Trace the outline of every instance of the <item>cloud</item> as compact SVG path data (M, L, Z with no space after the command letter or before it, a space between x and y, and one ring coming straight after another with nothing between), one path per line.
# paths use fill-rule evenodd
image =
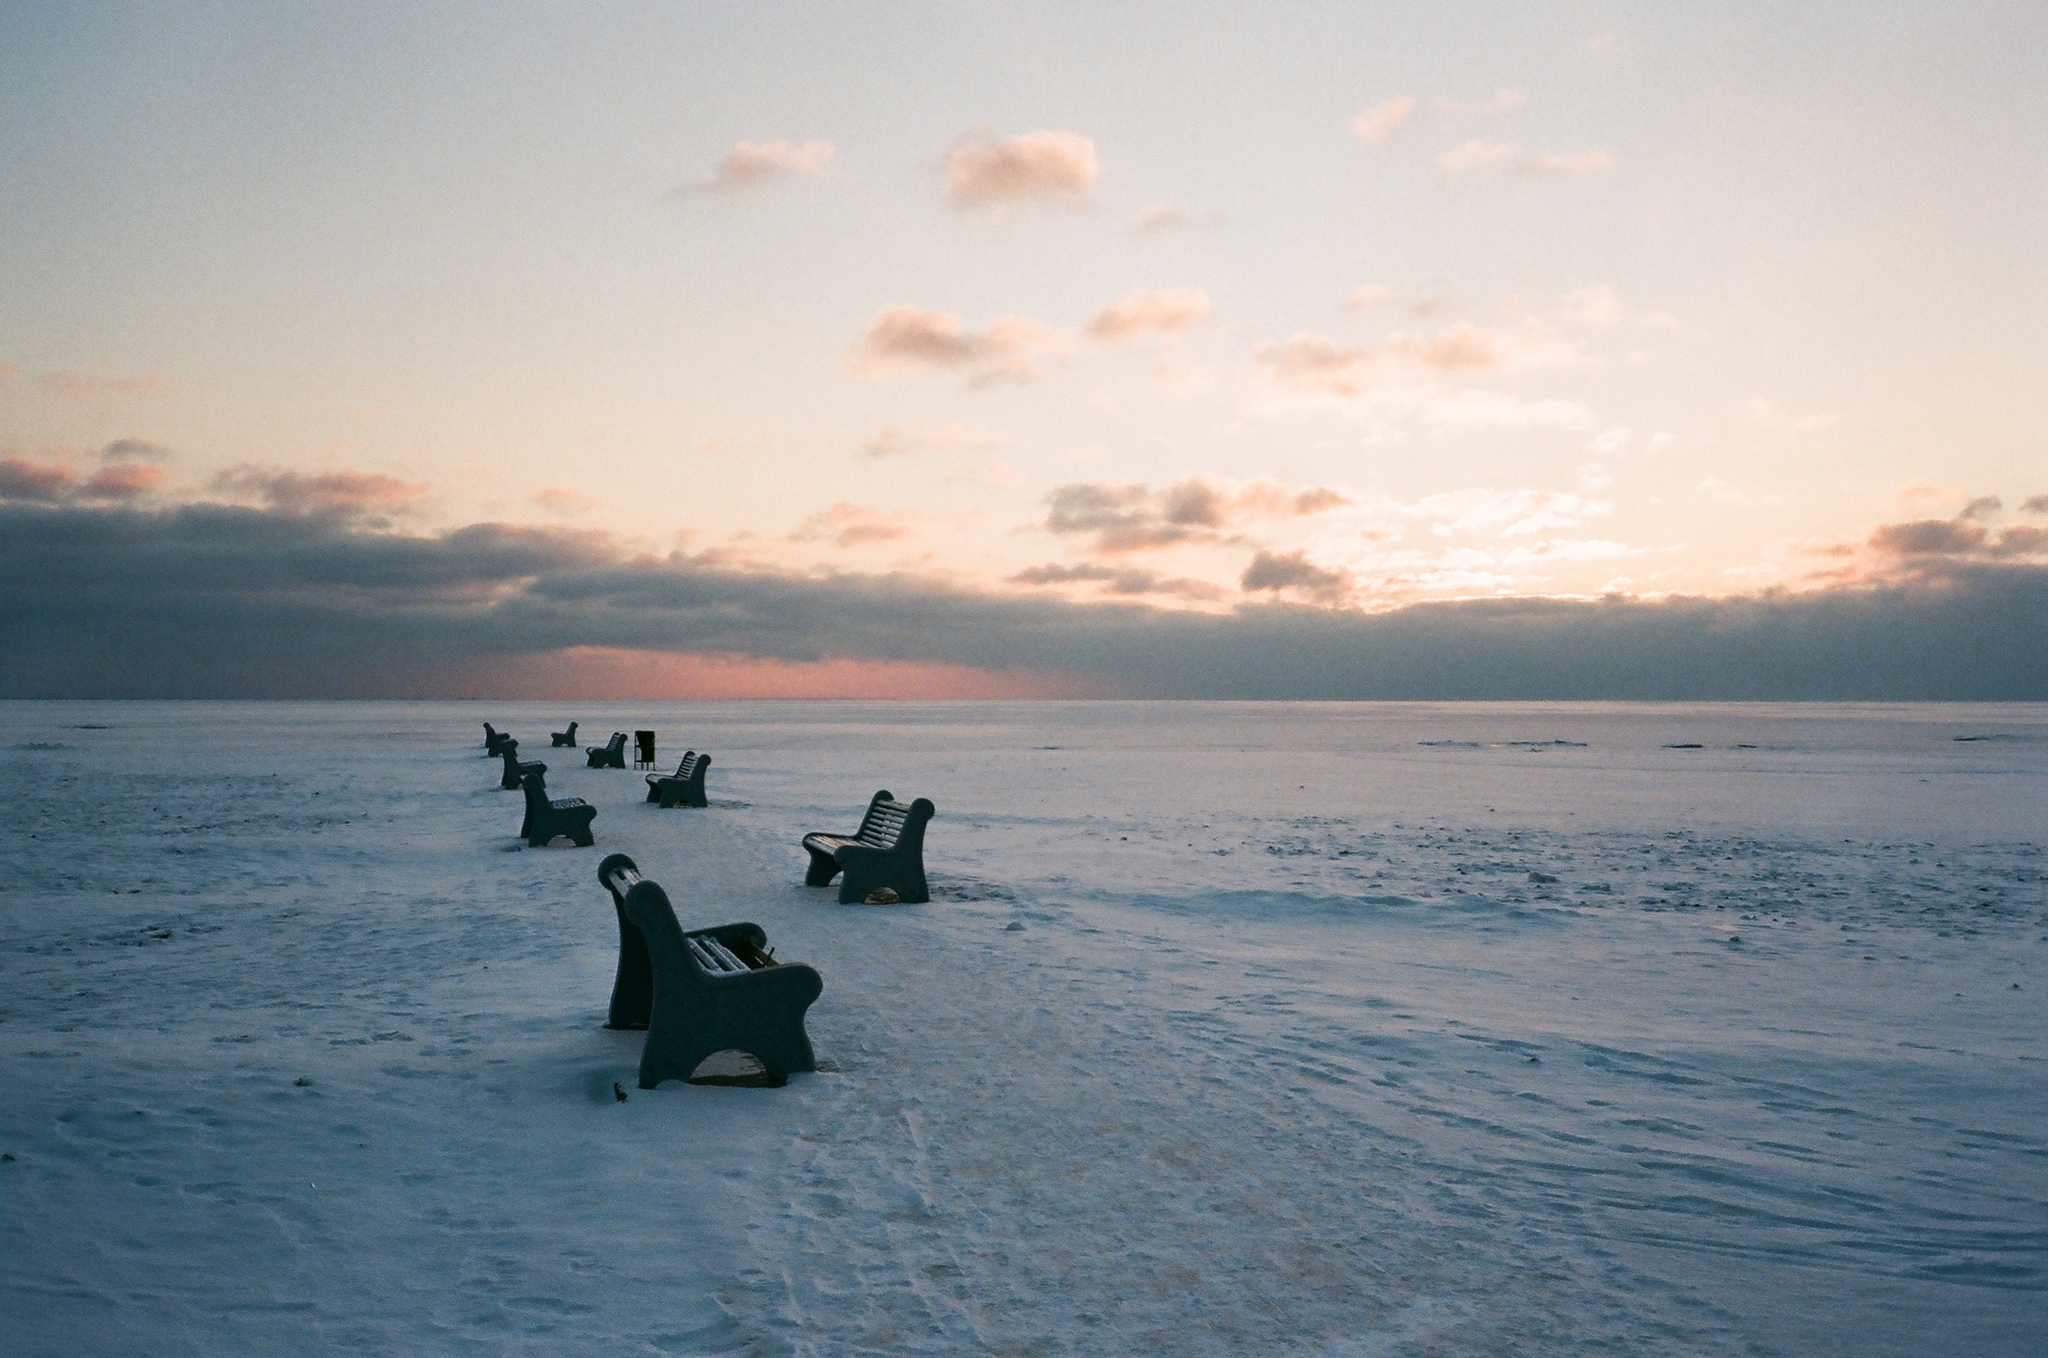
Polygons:
M1917 560L1929 558L1967 558L2002 560L2048 554L2048 530L2028 525L2015 525L1995 535L1971 514L1998 507L1997 497L1980 497L1953 519L1928 519L1882 524L1870 534L1865 545L1883 557Z
M1340 569L1327 569L1311 563L1303 551L1282 554L1260 549L1241 576L1240 587L1245 592L1293 593L1327 605L1339 604L1347 600L1353 591L1354 582L1350 572Z
M2022 509L2026 512L2040 514L2048 514L2048 494L2037 494L2029 497L2022 503Z
M1989 518L2002 509L2002 502L1998 496L1992 495L1973 498L1959 513L1957 517L1967 520Z
M983 450L1000 446L1007 441L1002 435L973 426L954 424L919 430L892 424L882 429L863 445L863 450L869 457L884 458L923 452L948 453L969 450Z
M1584 176L1604 173L1618 166L1618 157L1611 150L1595 148L1569 153L1527 151L1513 142L1492 142L1475 138L1441 154L1437 161L1439 168L1448 174L1461 174L1481 169L1497 169L1509 172L1534 175Z
M60 396L85 399L107 396L129 396L153 393L166 389L169 383L155 370L136 376L98 376L66 371L53 371L41 374L36 379L37 385L44 390Z
M1030 382L1044 375L1038 358L1063 354L1066 342L1058 333L1024 317L1003 317L982 333L967 332L958 316L903 304L883 306L847 362L851 376L866 380L944 368L967 370L972 385L981 386L1003 381Z
M1381 285L1365 285L1354 289L1346 296L1345 305L1352 310L1365 310L1384 304L1392 298L1393 293L1391 288Z
M82 497L116 500L130 500L160 489L169 477L162 468L142 462L118 462L103 466L90 477L80 491Z
M1898 556L1942 555L1969 552L1983 545L1988 532L1980 525L1960 520L1920 520L1880 525L1868 538L1869 546L1882 553Z
M781 137L760 142L740 140L706 179L672 189L670 197L733 193L791 176L818 177L826 171L836 154L831 142L815 139L798 143Z
M850 548L900 540L911 536L917 516L905 511L889 512L841 501L807 517L790 536L797 541L823 541L842 548Z
M69 467L60 464L39 462L18 457L0 458L0 500L53 503L68 497L75 485L75 475Z
M134 438L123 438L110 443L102 449L100 456L105 462L134 461L161 463L173 460L175 455L169 448L148 441Z
M1419 376L1466 376L1576 360L1577 346L1532 320L1513 327L1488 327L1461 321L1429 334L1397 332L1377 346L1346 346L1313 332L1299 332L1287 340L1261 345L1253 357L1279 385L1298 394L1356 399Z
M1173 334L1199 324L1212 314L1213 304L1207 294L1197 289L1179 288L1133 293L1097 311L1084 325L1083 332L1090 339L1107 344L1120 344L1145 331Z
M1112 567L1091 563L1064 564L1050 563L1021 571L1008 578L1013 582L1032 585L1051 585L1075 583L1101 584L1107 593L1126 597L1154 595L1211 601L1227 597L1227 591L1209 582L1183 577L1167 577L1157 571L1134 567Z
M1291 491L1268 481L1238 487L1223 486L1200 477L1191 477L1155 491L1138 484L1073 483L1056 488L1050 495L1046 530L1059 535L1094 534L1094 551L1111 555L1189 543L1222 541L1228 529L1246 523L1308 516L1350 503L1346 497L1327 486Z
M1885 582L1807 592L1648 601L1515 599L1423 604L1373 614L1251 599L1220 614L1020 593L987 594L912 575L794 575L719 567L685 555L640 556L603 534L476 524L435 535L369 531L336 518L219 505L156 509L0 505L0 697L430 697L504 694L591 648L616 648L623 637L651 656L966 667L977 672L1059 671L1090 691L1189 698L1291 699L2048 700L2048 565L1925 559ZM633 693L623 669L608 693Z
M534 492L529 498L534 505L550 513L567 516L584 513L601 506L602 500L569 487L545 487Z
M1000 141L991 141L985 133L972 133L954 146L944 162L948 188L955 203L964 207L1007 207L1031 201L1074 203L1084 201L1101 170L1093 140L1067 131L1038 130Z
M1210 217L1198 217L1188 209L1175 205L1160 203L1147 206L1139 211L1132 221L1131 230L1134 235L1146 235L1190 229L1214 223L1215 219Z
M1396 95L1356 115L1348 125L1352 135L1374 144L1384 144L1409 122L1416 109L1416 99L1407 95Z
M253 497L266 506L290 514L343 519L378 519L415 510L428 489L424 484L406 481L389 475L347 469L311 475L284 470L246 465L222 472L214 478L214 489Z
M1619 298L1611 287L1601 284L1578 289L1564 294L1560 304L1560 313L1567 323L1588 329L1603 330L1615 328L1622 323L1624 312Z

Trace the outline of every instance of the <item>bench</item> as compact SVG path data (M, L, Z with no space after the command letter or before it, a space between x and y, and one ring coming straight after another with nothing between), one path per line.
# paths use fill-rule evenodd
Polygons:
M803 837L802 846L812 855L805 881L808 886L827 886L843 870L839 903L858 903L883 886L894 889L904 903L926 903L930 898L921 856L925 827L936 811L932 802L922 797L907 805L896 801L887 789L876 792L858 829L851 837L814 832Z
M577 748L576 731L579 724L575 721L571 721L564 732L551 733L551 745L555 748Z
M735 1049L755 1057L773 1083L781 1084L790 1073L816 1069L814 1055L804 1025L805 1011L823 990L820 975L808 965L775 961L759 926L746 922L682 931L670 901L658 883L642 878L632 858L614 853L601 862L598 877L614 901L620 932L620 954L606 1028L647 1030L639 1070L639 1088L652 1089L666 1079L689 1079L712 1054Z
M509 739L501 744L500 753L504 764L500 787L504 790L518 790L521 786L524 775L529 772L545 773L547 765L538 761L520 761L517 753L518 741Z
M711 762L710 755L689 751L681 760L673 774L648 774L645 780L648 786L647 802L657 802L665 809L677 806L708 807L704 784L705 774Z
M614 732L604 747L590 747L587 752L587 768L625 768L625 749L627 737L624 732Z
M591 847L594 841L591 825L597 810L581 798L548 799L543 772L526 773L522 778L527 812L520 832L531 848L543 848L558 836L569 836L578 847Z
M497 731L489 722L483 722L485 734L484 749L485 757L498 757L503 743L511 738L509 734Z

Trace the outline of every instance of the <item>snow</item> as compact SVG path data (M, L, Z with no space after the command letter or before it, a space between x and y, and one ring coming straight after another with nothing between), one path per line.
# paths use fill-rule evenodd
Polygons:
M774 1353L2034 1353L2048 1325L2048 712L2037 706L942 704L477 705L1 703L0 794L14 831L0 848L0 1152L0 1353ZM748 919L826 980L808 1027L825 1070L774 1089L633 1086L641 1036L602 1030L617 936L596 863L622 849L667 889L686 927ZM850 831L875 788L933 798L929 906L847 907L802 884L804 830ZM711 750L710 809L659 811L634 771L593 771L545 738L575 716L584 737L654 726L669 767L685 747ZM597 805L595 850L515 848L521 805L480 752L483 719L515 732L561 794Z

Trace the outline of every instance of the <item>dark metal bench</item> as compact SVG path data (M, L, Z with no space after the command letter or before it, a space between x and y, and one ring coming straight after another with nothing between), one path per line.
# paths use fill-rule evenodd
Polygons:
M557 748L577 748L576 734L578 725L577 721L571 721L564 732L551 733L551 746Z
M711 762L710 755L690 751L685 754L673 774L650 774L646 776L648 802L658 802L662 808L671 808L677 806L704 807L708 805L704 784L706 771Z
M777 962L766 947L766 935L758 925L743 922L684 932L668 898L658 883L642 878L632 858L614 853L601 862L598 877L613 899L620 929L620 956L606 1027L647 1030L639 1071L639 1088L650 1090L666 1079L690 1078L713 1053L738 1050L754 1057L776 1084L790 1073L815 1069L815 1059L804 1025L805 1011L823 990L820 975L806 964Z
M504 766L501 778L501 789L506 790L517 790L521 787L523 776L529 772L545 773L547 765L538 761L523 761L518 758L518 742L508 738L501 742L500 753Z
M520 832L531 848L545 847L556 836L569 836L578 847L591 847L595 840L590 826L597 811L582 798L548 799L543 772L525 774L522 780L527 810Z
M802 846L812 855L805 881L808 886L826 886L843 870L839 903L858 903L883 886L893 889L904 903L926 903L930 896L921 859L925 826L936 812L932 801L921 797L907 805L896 801L887 789L876 792L856 833L851 837L814 832L803 837Z
M587 751L587 768L625 768L625 750L627 738L624 732L614 732L604 747L590 747Z
M485 757L498 757L503 743L511 738L509 733L499 732L488 722L483 722L485 734L484 749Z

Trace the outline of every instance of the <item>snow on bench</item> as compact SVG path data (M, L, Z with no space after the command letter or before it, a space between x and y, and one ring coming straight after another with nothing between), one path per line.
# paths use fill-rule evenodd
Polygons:
M712 760L708 754L687 751L673 774L654 773L646 776L648 802L657 802L663 809L677 806L704 807L708 805L704 784L705 773Z
M826 886L843 870L838 902L857 904L882 887L892 888L904 903L923 903L930 899L921 857L925 827L936 811L933 802L922 797L907 805L896 801L887 789L876 792L858 829L851 837L815 832L805 836L801 844L812 855L805 881L808 886Z
M591 847L595 840L590 826L597 811L581 798L548 799L543 772L535 771L522 776L527 811L520 833L532 848L544 847L557 836L567 836L579 847Z
M780 1085L791 1072L814 1070L816 1061L804 1026L804 1013L822 991L822 980L811 966L774 960L761 927L745 922L683 932L671 903L659 884L641 877L635 861L625 854L611 854L600 865L599 880L613 898L620 931L620 956L606 1027L648 1031L639 1067L639 1088L652 1089L666 1079L689 1079L717 1052L738 1051L757 1059L769 1081Z

